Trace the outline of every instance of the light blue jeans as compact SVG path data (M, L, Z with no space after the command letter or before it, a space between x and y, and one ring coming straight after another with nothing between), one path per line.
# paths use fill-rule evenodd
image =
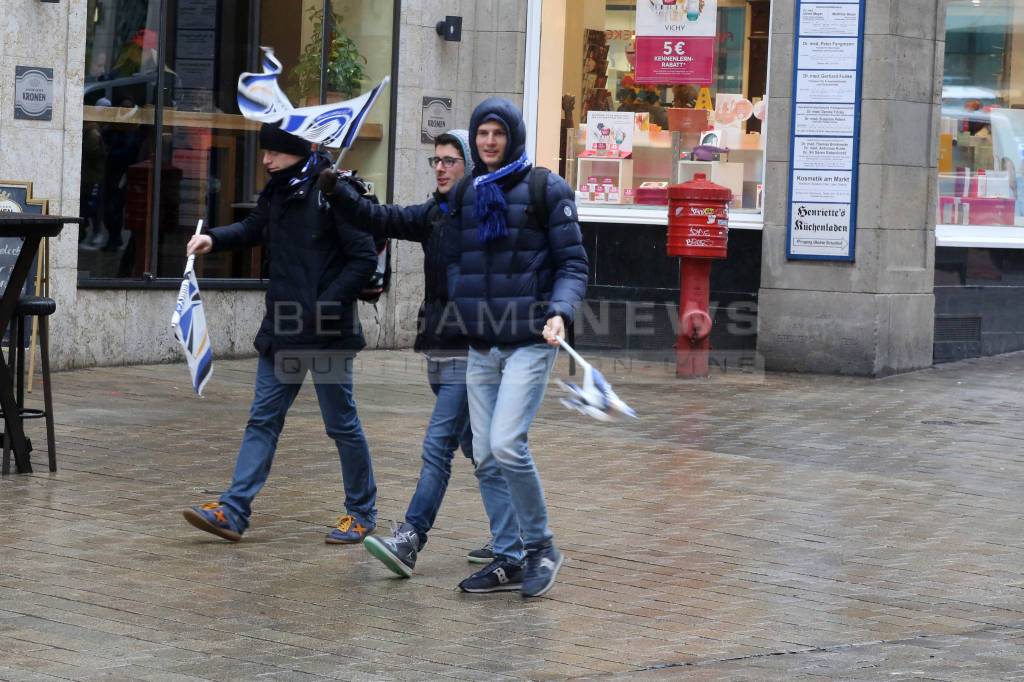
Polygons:
M541 481L528 445L528 430L541 404L556 354L556 349L543 343L516 347L494 347L486 351L469 350L466 376L473 441L473 453L483 504L489 518L495 554L517 561L522 560L527 550L542 546L552 539Z
M219 500L229 511L241 531L249 525L252 501L268 478L280 434L284 426L286 415L301 387L301 377L289 377L290 381L283 383L276 374L274 360L268 356L259 355L254 397L230 487ZM335 442L341 465L346 511L371 528L376 522L376 490L369 450L356 409L351 382L315 382L315 388L327 435Z

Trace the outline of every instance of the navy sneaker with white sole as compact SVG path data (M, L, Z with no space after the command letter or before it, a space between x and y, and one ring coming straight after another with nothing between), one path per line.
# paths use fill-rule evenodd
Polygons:
M564 556L552 543L527 551L521 595L525 597L538 597L548 592L553 585L558 572L565 560Z
M461 591L471 593L484 593L521 590L523 569L521 564L508 560L503 557L497 557L495 560L459 583L458 587Z

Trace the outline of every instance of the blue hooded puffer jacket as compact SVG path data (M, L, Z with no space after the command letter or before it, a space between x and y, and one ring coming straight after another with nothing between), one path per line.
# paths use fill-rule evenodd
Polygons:
M548 318L560 314L569 325L586 291L588 276L588 262L579 227L573 191L563 179L553 172L548 175L545 192L545 204L549 212L546 229L542 231L528 215L529 202L528 169L499 181L507 204L506 218L508 235L486 243L479 242L475 212L475 191L471 183L466 187L460 206L454 208L452 235L448 238L448 291L466 335L472 346L517 345L543 342L542 332ZM471 117L469 137L475 177L488 172L477 151L475 142L478 126L487 121L497 121L506 128L509 138L503 165L522 157L526 140L525 122L515 104L500 98L488 98L475 109Z

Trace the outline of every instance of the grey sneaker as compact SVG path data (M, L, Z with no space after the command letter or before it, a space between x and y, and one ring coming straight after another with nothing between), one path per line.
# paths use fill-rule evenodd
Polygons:
M564 561L564 556L551 542L542 547L527 551L521 596L526 597L536 597L544 594L551 589L558 572Z
M493 541L489 541L480 549L471 550L467 555L467 560L471 563L479 563L484 564L489 563L494 560L493 545Z
M401 577L408 578L412 575L420 545L418 533L411 524L404 523L394 530L391 537L382 538L375 536L368 536L363 540L363 544L369 553L383 563L390 570Z

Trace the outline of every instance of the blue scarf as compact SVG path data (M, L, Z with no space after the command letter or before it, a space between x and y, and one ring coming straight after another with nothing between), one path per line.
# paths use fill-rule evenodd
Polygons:
M519 159L502 167L497 170L478 177L473 180L476 192L475 201L475 215L478 227L477 233L480 244L505 237L508 233L506 221L506 214L507 204L503 192L499 186L497 181L530 167L531 163L525 153Z

